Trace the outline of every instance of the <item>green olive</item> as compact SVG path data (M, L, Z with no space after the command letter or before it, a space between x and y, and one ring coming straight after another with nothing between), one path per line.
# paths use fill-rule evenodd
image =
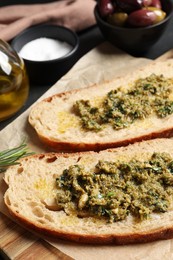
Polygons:
M154 24L158 23L165 19L166 15L166 13L162 10L158 8L150 6L150 7L143 8L143 9L153 11L155 13L156 17L154 21Z
M128 14L124 12L115 12L117 13L113 13L113 14L108 16L107 21L111 24L119 26L123 26L125 23L128 17Z

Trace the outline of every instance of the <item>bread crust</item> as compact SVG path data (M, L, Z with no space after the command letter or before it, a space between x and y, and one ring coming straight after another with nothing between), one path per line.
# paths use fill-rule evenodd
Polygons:
M173 237L173 226L165 228L164 230L162 229L161 228L153 232L153 231L145 233L138 233L134 234L130 233L125 235L110 234L104 235L87 235L89 234L80 235L72 232L68 233L60 231L49 230L46 228L40 227L35 225L35 224L28 221L24 218L23 219L20 215L13 211L9 210L10 214L16 219L19 224L23 226L23 227L33 231L34 233L35 231L38 236L38 232L42 237L47 236L64 240L66 240L83 244L107 245L111 244L118 245L122 245L139 244L152 242L160 240L165 240L172 239Z
M112 89L115 89L123 85L123 88L128 89L135 80L141 77L145 77L154 73L158 75L162 74L166 77L173 77L173 60L161 62L154 62L150 65L131 74L123 78L121 77L111 81L107 81L99 85L94 85L87 88L68 91L68 92L57 94L47 98L34 106L31 110L29 117L29 121L36 132L41 141L54 151L62 151L66 152L79 151L88 151L92 150L97 151L109 148L124 146L134 143L137 141L147 140L157 138L165 138L173 136L173 115L170 115L162 119L152 118L141 120L137 125L133 124L124 129L117 130L109 129L109 128L99 133L87 132L82 130L80 125L74 121L80 119L72 113L72 107L76 100L83 99L93 99L99 96L103 96ZM58 130L63 124L67 128L62 132ZM71 126L69 121L65 119L69 117L73 116ZM65 113L61 119L58 113L62 113ZM148 123L148 127L144 125Z
M127 146L127 145L146 140L149 140L157 138L169 138L173 137L173 126L172 128L164 130L164 131L153 132L149 134L141 136L118 141L115 142L99 143L73 143L50 140L44 136L39 135L40 140L44 143L49 147L51 147L54 151L61 152L72 152L77 151L75 152L86 151L98 151L107 149L116 148L123 146Z
M99 152L60 153L55 153L39 154L24 158L20 160L20 164L11 167L6 171L4 179L8 186L8 188L4 196L5 203L11 215L22 225L30 230L37 232L42 236L46 236L73 241L80 243L97 244L110 244L121 245L139 243L145 243L159 240L163 240L173 238L173 209L169 212L156 214L158 216L152 216L151 219L140 222L134 222L131 218L126 220L116 222L109 224L104 220L87 217L81 218L66 215L64 211L53 211L45 207L44 200L46 195L51 192L46 188L52 187L52 180L71 164L83 164L88 167L90 167L101 159L110 160L121 158L127 158L128 161L132 158L140 158L143 160L154 152L168 152L173 158L173 140L164 138L140 142L124 147L114 149L110 149ZM39 188L37 184L41 177L46 179L47 183L41 183ZM53 187L51 193L53 195Z
M38 233L42 236L47 236L64 240L66 240L83 244L107 245L111 244L118 245L122 245L139 244L152 242L160 240L165 240L172 239L173 237L173 226L168 227L163 230L161 228L153 232L153 231L145 233L141 233L131 234L131 233L124 235L111 234L103 235L87 235L89 234L80 235L72 232L68 233L60 231L48 230L47 228L39 227L23 218L20 215L13 211L9 210L10 214L15 218L16 218L18 223L23 226L23 227L33 231L34 232Z

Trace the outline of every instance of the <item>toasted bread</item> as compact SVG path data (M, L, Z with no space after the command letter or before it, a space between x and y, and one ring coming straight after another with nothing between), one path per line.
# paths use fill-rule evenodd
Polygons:
M137 79L141 78L145 78L153 74L158 75L162 75L166 78L173 78L173 60L168 61L160 62L155 62L126 76L118 78L109 82L105 82L99 85L95 85L87 88L75 90L68 92L55 95L43 100L35 105L31 110L29 117L29 121L35 130L41 140L55 151L85 151L94 150L96 151L104 149L128 145L137 141L146 140L155 138L170 137L173 133L173 114L171 113L164 117L159 117L152 113L143 119L140 119L135 121L127 127L120 129L114 129L109 123L100 131L90 131L82 128L79 116L75 113L73 108L76 101L81 99L86 100L90 100L93 104L97 106L102 98L106 96L107 93L120 87L125 91L129 90ZM171 91L169 99L173 101L173 85L171 85Z
M96 152L71 153L67 154L50 153L35 155L21 159L18 165L11 166L6 170L4 178L8 188L4 196L5 203L12 215L23 225L35 231L58 238L65 239L82 243L105 244L113 243L114 244L122 244L141 243L153 241L161 239L166 239L173 238L173 207L171 206L167 212L152 213L148 219L139 221L132 215L128 215L126 219L109 223L105 218L87 215L81 216L68 214L62 209L57 210L51 203L52 200L55 200L57 191L56 184L56 178L62 174L63 170L68 168L71 165L83 165L90 171L99 160L115 161L120 160L126 162L134 158L142 162L146 160L155 152L168 153L173 159L173 140L165 138L145 141L129 145L125 147L118 148Z

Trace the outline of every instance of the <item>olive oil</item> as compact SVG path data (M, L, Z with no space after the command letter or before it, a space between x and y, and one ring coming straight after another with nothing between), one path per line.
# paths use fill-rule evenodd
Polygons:
M27 99L29 91L29 84L27 75L24 63L23 61L14 50L13 50L9 44L0 40L0 121L4 120L15 114L24 104Z

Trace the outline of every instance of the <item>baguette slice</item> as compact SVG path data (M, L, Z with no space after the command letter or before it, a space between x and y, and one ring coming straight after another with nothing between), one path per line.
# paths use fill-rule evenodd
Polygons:
M173 59L165 62L154 62L142 69L140 69L131 74L99 85L95 85L87 88L77 90L73 90L69 92L54 95L36 104L32 109L29 116L29 121L30 123L36 131L41 140L55 151L84 151L93 150L98 151L103 149L112 148L120 146L124 146L137 141L146 140L155 138L170 137L173 133L173 114L170 115L164 118L159 118L153 115L143 120L139 120L132 124L128 127L120 130L115 130L109 125L99 132L87 131L82 129L78 116L76 116L72 109L75 101L80 99L89 100L95 104L101 100L108 92L121 86L125 90L129 89L136 79L148 77L153 73L160 75L162 74L166 77L173 78ZM170 97L173 101L173 93L171 93Z
M149 220L138 221L130 215L124 220L112 223L108 223L105 219L88 216L81 217L68 215L62 210L57 210L52 207L52 202L55 198L56 194L55 182L55 178L61 174L63 170L68 168L71 164L77 164L84 165L89 170L100 160L118 160L128 161L133 158L143 161L147 159L154 152L168 152L173 159L173 140L165 138L145 141L129 145L125 147L118 148L96 152L89 152L65 154L50 153L35 155L21 159L19 165L12 166L6 171L4 179L8 186L8 188L4 196L4 201L10 212L18 221L26 227L45 235L49 235L54 237L83 243L100 244L122 244L143 243L158 240L173 238L173 206L170 211L163 213L152 213Z

